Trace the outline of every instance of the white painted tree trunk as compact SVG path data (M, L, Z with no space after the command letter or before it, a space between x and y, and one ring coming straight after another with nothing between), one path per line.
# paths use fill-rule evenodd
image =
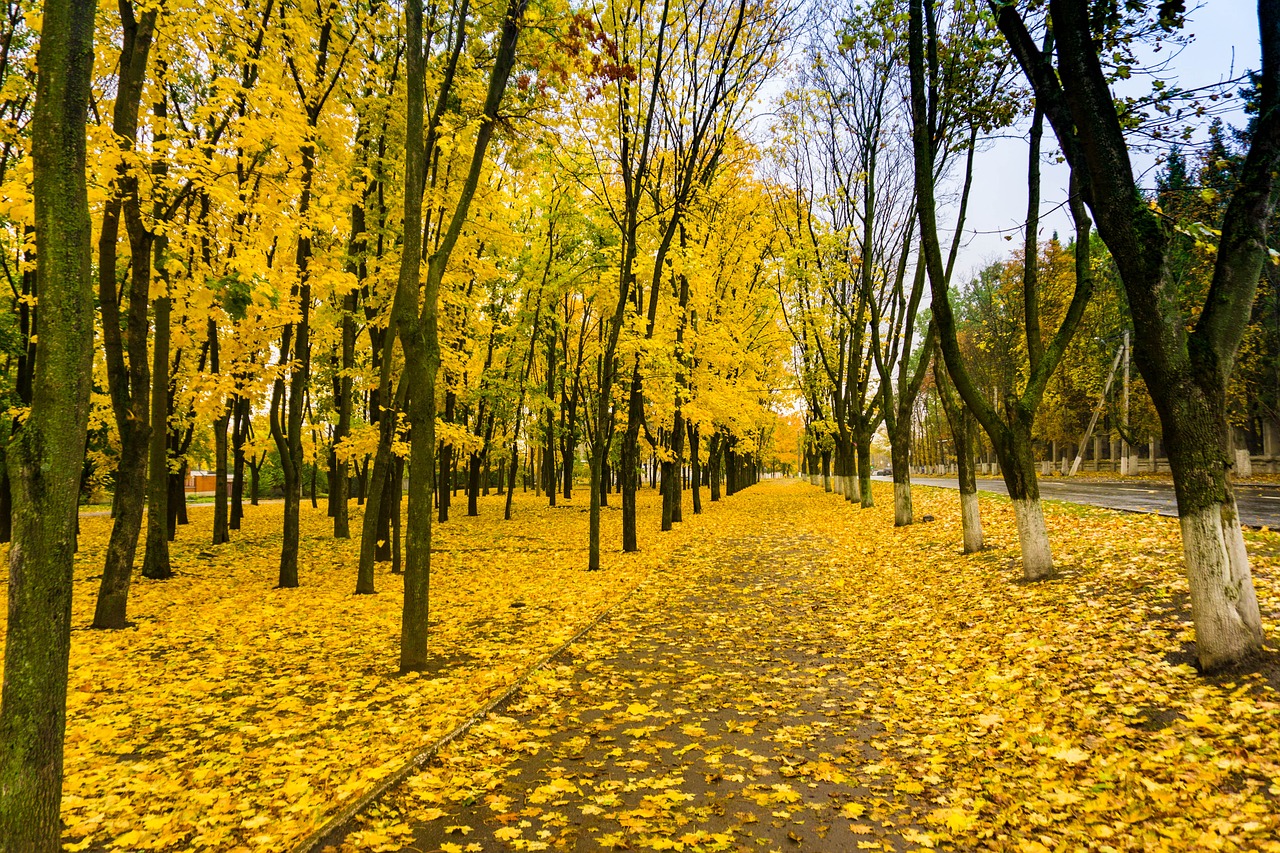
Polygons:
M913 509L910 482L904 483L894 482L893 486L894 496L894 504L895 526L905 526L913 523Z
M1230 505L1215 504L1208 508L1181 516L1180 521L1196 637L1197 655L1203 671L1210 672L1222 666L1250 658L1261 650L1263 640L1261 620L1252 580L1248 557L1234 501Z
M848 483L846 491L846 498L851 502L861 502L861 496L860 481L856 475L852 475L847 478Z
M844 485L844 476L838 474L833 477L833 492L838 495L843 495Z
M962 518L963 550L965 554L980 552L983 548L983 535L978 496L974 494L960 494Z
M1040 499L1023 498L1012 500L1014 508L1023 563L1023 577L1027 580L1039 580L1051 577L1053 570L1053 564L1051 550Z
M832 490L831 474L825 473L823 475L823 487L825 492L830 493Z

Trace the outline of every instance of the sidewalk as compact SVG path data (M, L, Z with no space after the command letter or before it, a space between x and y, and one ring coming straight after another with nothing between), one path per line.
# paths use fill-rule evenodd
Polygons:
M1177 571L1176 523L1073 508L1047 510L1063 575L1045 584L1020 584L1008 503L983 498L991 551L960 557L953 493L918 488L916 511L941 520L895 530L889 506L863 512L808 485L764 483L732 498L713 535L690 544L618 610L539 675L508 705L390 793L321 849L442 851L565 850L803 850L826 851L954 849L1192 849L1172 842L1222 832L1228 849L1263 849L1280 826L1267 786L1280 786L1280 710L1269 670L1220 685L1200 679L1186 663L1186 627ZM1264 611L1280 616L1271 558L1254 559ZM888 488L877 484L877 501L888 504ZM1182 750L1192 737L1205 756ZM1249 721L1232 730L1227 717Z

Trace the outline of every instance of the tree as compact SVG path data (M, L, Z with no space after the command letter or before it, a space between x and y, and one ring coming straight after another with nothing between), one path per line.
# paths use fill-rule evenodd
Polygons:
M974 452L977 424L971 412L955 391L938 354L933 363L934 376L939 398L949 425L954 446L961 510L963 553L975 553L982 550L984 546L981 516L977 495L975 456Z
M421 253L422 198L426 183L426 147L423 140L422 101L423 82L422 9L416 2L406 6L406 35L408 42L406 85L410 93L407 114L404 230L405 241L392 315L405 357L404 378L411 388L408 408L412 461L410 472L400 658L401 672L426 668L431 534L432 481L435 459L436 375L440 360L437 298L451 254L464 225L481 176L487 150L496 129L498 113L516 57L516 48L528 0L510 0L499 22L499 33L479 127L476 131L468 171L445 230L428 257L425 282L419 298L419 272Z
M939 31L937 13L932 0L911 0L909 29L911 87L917 206L925 265L931 288L934 319L947 369L957 391L989 436L1001 464L1001 469L1017 518L1024 577L1033 581L1052 575L1052 557L1039 496L1031 438L1035 417L1047 384L1078 327L1092 291L1093 279L1089 250L1090 223L1073 179L1070 206L1076 226L1076 282L1071 302L1053 336L1046 342L1041 329L1037 239L1039 210L1042 113L1038 100L1031 126L1027 232L1023 263L1023 301L1028 369L1024 386L1003 400L1003 413L981 395L966 367L959 346L948 289L955 251L945 267L937 235L934 171L937 144L948 117L939 107L939 98L947 82L939 78Z
M814 449L821 462L824 488L871 507L869 448L871 436L882 419L880 394L874 393L875 370L869 331L871 287L863 287L858 275L865 269L858 256L869 245L880 247L886 245L873 220L870 235L864 227L865 202L876 194L865 190L875 175L858 167L869 149L877 151L880 140L850 133L845 118L860 112L849 103L838 106L836 100L867 101L860 98L845 98L833 85L802 88L786 100L782 114L785 131L775 152L788 186L774 193L775 224L785 243L779 253L785 268L776 285L784 320L798 348L806 381ZM869 107L873 115L883 93L872 82ZM861 76L861 62L851 61L852 72ZM817 56L810 63L821 68L824 60Z
M671 61L667 40L671 3L664 0L656 17L636 3L608 2L600 26L606 59L598 61L595 75L602 94L608 92L604 116L596 118L603 132L592 136L617 147L592 153L600 186L598 192L618 230L620 255L616 299L602 326L602 347L597 359L596 410L590 434L590 488L588 570L600 569L600 516L603 475L614 419L612 398L618 370L618 347L633 290L641 211L656 147L657 99L661 80ZM625 480L635 475L623 465L622 475Z
M1100 36L1087 3L1050 0L1048 14L1057 48L1045 51L1035 44L1015 3L995 6L996 20L1045 113L1118 268L1134 319L1136 361L1158 411L1177 496L1199 663L1208 672L1252 658L1262 649L1262 625L1229 475L1233 463L1226 408L1226 391L1267 256L1268 226L1275 207L1275 174L1280 165L1280 2L1260 0L1258 8L1262 61L1257 118L1239 179L1224 212L1211 283L1198 316L1187 316L1170 275L1169 256L1185 239L1164 221L1138 188L1120 115L1103 67L1104 36ZM1175 27L1178 5L1160 6L1160 24Z
M33 395L30 411L7 447L7 464L15 490L13 540L10 550L9 618L5 650L5 677L0 702L0 850L42 853L61 849L60 809L73 569L80 481L88 422L94 316L91 272L91 230L86 180L86 125L93 57L94 3L90 0L47 0L43 8L32 141L38 305Z
M324 6L317 4L315 17L306 17L301 9L281 23L287 26L286 64L305 116L306 134L300 148L300 190L298 198L298 232L295 245L294 276L289 299L296 302L297 319L285 325L279 346L280 368L271 396L271 431L279 453L284 476L285 513L278 586L285 588L298 586L299 509L304 458L303 441L303 418L311 371L311 337L312 283L310 270L313 254L312 223L307 221L311 213L318 151L315 137L320 118L343 71L354 34L349 34L347 47L338 52L343 22L338 4L332 2ZM300 67L294 60L307 54L312 60L312 68ZM297 33L302 33L307 47L299 46ZM358 19L351 25L358 31L364 22Z
M142 522L150 435L150 373L147 356L150 265L141 258L129 265L129 287L123 340L118 281L117 246L121 216L125 204L130 208L129 220L140 222L138 179L122 159L103 210L99 241L99 292L108 383L120 446L114 485L114 522L102 574L94 628L123 628L127 623L127 595ZM148 60L159 11L151 8L136 16L132 2L120 2L122 45L119 58L112 129L126 156L136 144L139 111Z

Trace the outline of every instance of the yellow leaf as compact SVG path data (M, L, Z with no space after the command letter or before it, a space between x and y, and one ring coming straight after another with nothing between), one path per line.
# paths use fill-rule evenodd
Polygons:
M1065 747L1060 747L1048 752L1049 757L1071 764L1078 764L1086 761L1091 757L1089 753L1076 747L1067 748Z

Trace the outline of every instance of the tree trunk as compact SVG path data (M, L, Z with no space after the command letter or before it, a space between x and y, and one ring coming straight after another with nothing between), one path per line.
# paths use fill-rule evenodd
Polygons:
M212 544L222 544L229 541L228 492L227 480L228 470L228 437L227 433L231 411L235 404L235 397L225 402L213 425L215 444L215 485ZM220 370L218 331L216 322L211 318L208 324L210 367L212 373L216 375Z
M669 531L673 529L675 496L677 471L675 461L665 459L660 462L660 490L662 501L660 527L662 531Z
M121 434L121 448L115 479L116 496L115 505L116 514L109 540L93 623L94 628L110 629L127 627L127 604L131 575L143 519L147 464L147 439L149 431L145 422L128 427Z
M148 323L147 314L150 298L150 235L140 221L137 177L118 172L112 194L103 208L99 241L99 300L102 317L103 349L120 446L113 498L113 521L93 625L98 628L119 628L127 625L127 597L142 524L146 492L150 423L149 419L150 371L147 356ZM132 147L136 140L138 115L157 13L150 10L135 18L128 3L121 6L122 46L118 68L117 94L113 108L113 129L118 139ZM126 337L122 341L118 287L117 246L122 208L129 204L128 233L135 262L129 265L129 302L125 321ZM25 402L30 397L20 393Z
M31 136L37 258L37 337L33 395L28 415L8 446L7 460L14 498L3 688L0 700L0 849L8 853L52 853L61 849L60 810L77 506L85 453L93 357L94 309L90 247L92 228L87 203L85 127L93 61L94 3L83 0L46 0L41 9L40 57Z
M1179 393L1153 392L1161 417L1166 453L1173 471L1196 636L1197 656L1202 669L1209 673L1260 654L1263 643L1262 623L1233 491L1226 474L1229 451L1229 428L1225 416L1225 383L1207 394L1189 380Z
M399 665L402 672L424 669L427 662L427 643L433 479L436 473L435 398L439 351L437 332L437 279L433 279L434 270L428 269L426 303L418 317L422 251L422 208L426 174L423 112L425 71L424 67L422 6L416 2L405 5L407 70L406 167L404 182L404 242L391 320L400 339L406 363L401 381L413 389L407 408L410 423L412 464L409 471L408 544L404 571ZM442 507L447 487L445 466L439 470Z
M245 463L244 444L246 439L249 419L249 401L247 397L235 397L234 414L232 421L232 482L230 500L230 512L229 529L239 530L243 516L243 503Z
M393 470L391 479L390 524L391 572L398 575L403 573L401 508L403 503L404 491L403 485L405 477L405 459L401 457L396 457L393 464Z
M639 436L643 412L643 394L638 359L633 367L627 411L627 424L620 453L620 467L622 474L622 550L627 553L638 551L636 508L637 479L640 474Z
M572 496L573 477L576 451L576 445L572 437L573 423L571 419L567 425L568 435L562 433L560 438L562 465L561 473L563 490L562 495L565 500L570 500Z
M548 497L548 503L549 507L555 507L559 488L558 478L556 468L556 456L553 436L550 434L553 426L548 413L547 433L541 456L542 464L541 481Z
M390 502L388 491L390 459L390 449L384 453L380 445L375 457L372 468L371 484L363 518L355 594L359 595L375 593L374 565L380 558L378 552L379 536L386 536L379 531L385 504Z
M281 554L276 588L296 588L298 584L298 566L300 527L300 510L302 486L300 472L294 462L295 457L292 452L293 438L289 437L285 439L283 451L279 454L283 471L283 513Z
M691 421L687 426L689 437L691 473L690 484L694 515L702 513L700 484L702 473L700 469L699 446L699 428Z
M910 419L900 419L891 435L891 460L894 496L894 522L897 527L911 525L914 520L910 478L911 452Z
M993 440L1009 496L1013 504L1016 518L1025 580L1034 581L1051 577L1053 573L1052 555L1039 495L1035 461L1029 426L1016 417L999 442Z
M478 507L478 498L481 486L482 460L483 454L479 451L469 454L468 467L468 516L475 517L479 516Z
M336 446L350 435L353 410L353 379L351 372L355 367L356 328L354 314L356 308L357 290L353 289L343 296L341 359L342 372L336 383L338 394L338 418L333 437L335 447L329 482L329 498L335 538L350 538L349 503L350 462L347 454L338 452ZM352 243L354 249L364 229L363 208L357 204L352 207Z
M830 452L829 473L830 471L829 484L829 491L834 494L839 494L839 476L840 468L839 445L837 440Z
M437 449L439 464L439 478L436 491L437 519L439 523L447 522L451 503L452 487L453 446L443 442ZM455 416L456 402L456 394L450 389L445 395L445 404L443 416L443 422L452 423Z
M188 525L187 505L185 485L189 469L188 462L184 459L180 464L179 471L170 473L170 521L167 532L169 541L174 541L177 525Z
M856 432L850 432L848 438L842 440L847 442L842 453L843 463L843 469L841 475L844 485L843 493L847 501L862 504L863 500L863 489L859 473L862 467L859 463L860 443Z
M672 441L672 451L674 455L672 476L671 497L671 518L674 523L682 523L683 519L682 510L682 481L686 426L681 409L677 409L675 414Z
M313 509L318 509L318 504L317 484L318 478L318 469L319 467L318 460L313 460L310 466L311 472L309 494L310 502Z
M375 590L374 562L389 560L392 556L390 548L392 503L398 508L398 504L392 500L391 482L395 477L397 461L392 459L392 441L396 416L395 412L403 407L408 387L402 379L394 394L387 394L387 398L394 398L395 404L379 416L379 439L374 457L363 519L358 564L356 594L373 594ZM390 358L393 339L389 335L386 344L386 356L380 371L380 387L390 388Z
M983 532L976 483L976 471L972 440L976 429L972 414L965 407L951 386L940 358L934 364L935 378L944 412L950 426L955 450L960 498L963 544L964 553L975 553L983 550Z
M708 475L711 501L716 502L720 501L721 491L720 487L721 479L721 462L722 454L721 447L722 441L720 433L717 431L712 433L709 444Z
M283 410L285 378L278 379L273 393L272 430L276 443L284 476L284 504L281 553L277 588L296 588L299 584L299 569L300 512L304 458L302 435L304 403L308 388L310 371L310 327L311 289L308 276L308 268L311 255L311 238L305 233L299 237L295 254L298 280L292 295L297 298L299 316L296 323L286 328L281 348L282 363L293 363L288 380L287 412ZM299 215L305 217L309 211L316 150L314 144L306 143L301 148L302 175Z
M597 429L595 439L591 446L588 489L590 494L589 501L589 544L588 571L600 570L600 511L604 502L603 497L604 488L607 477L603 462L604 446L601 434L603 430ZM601 411L597 417L603 420L605 414Z
M214 420L215 446L215 488L212 544L221 544L230 541L229 533L228 480L228 415L225 414Z
M147 534L142 575L152 579L165 579L172 575L168 552L168 509L169 487L167 431L168 412L169 316L170 298L165 294L154 301L154 330L151 402L151 425L147 504Z
M440 361L438 330L438 300L441 281L479 183L486 152L497 122L497 113L514 61L526 0L511 0L501 25L482 116L473 147L469 169L449 223L429 261L421 296L421 313L417 312L421 274L421 215L425 177L422 88L425 74L422 47L422 7L415 3L406 4L407 89L414 94L408 99L407 114L404 221L405 237L392 315L405 355L405 378L414 390L409 404L412 463L409 473L409 494L399 668L403 673L427 668L432 481L435 449L436 379Z
M0 449L0 543L6 543L11 540L12 530L12 490L7 471L7 459L4 452ZM114 493L113 496L113 518L115 513L114 506Z

